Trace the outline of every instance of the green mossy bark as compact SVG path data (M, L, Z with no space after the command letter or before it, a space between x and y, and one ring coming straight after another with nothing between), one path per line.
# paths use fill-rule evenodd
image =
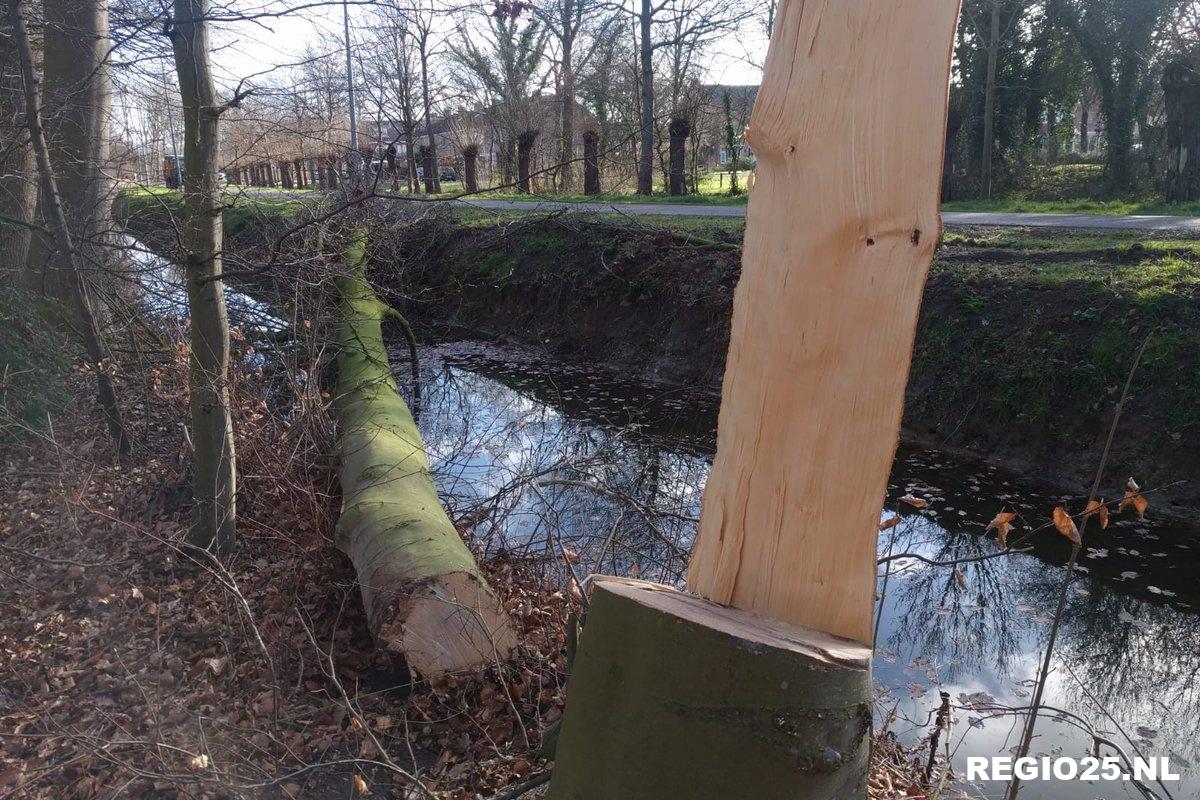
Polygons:
M378 299L362 273L365 243L360 234L344 252L352 272L337 279L342 316L337 333L338 371L334 408L338 423L343 507L337 528L338 545L355 563L372 631L389 645L404 649L402 631L394 623L402 625L416 596L428 597L436 593L429 587L440 578L458 574L470 576L465 583L480 588L473 598L445 597L446 602L464 603L477 618L482 597L484 625L493 624L498 603L481 576L475 559L440 504L417 424L396 387L382 333L382 321L396 313ZM511 638L500 631L501 642ZM496 653L482 653L489 661ZM502 626L508 622L500 611Z
M656 607L609 588L611 579L597 580L572 675L549 800L859 800L865 798L872 700L868 649L854 642L845 645L858 658L850 665L791 646L788 640L739 635L708 617L761 623L755 616L661 587L645 588L646 593L671 592L675 607Z

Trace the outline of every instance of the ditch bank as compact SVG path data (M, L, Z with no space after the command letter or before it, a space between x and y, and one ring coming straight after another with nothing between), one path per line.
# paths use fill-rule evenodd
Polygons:
M1200 507L1200 259L1195 242L1112 235L972 231L948 236L932 266L921 313L908 389L904 423L907 437L926 445L965 450L1069 489L1089 485L1103 450L1114 407L1140 344L1150 336L1115 440L1103 486L1117 497L1127 475L1156 492L1151 505L1180 512ZM378 231L372 247L373 278L422 327L536 345L555 358L601 365L632 379L719 391L728 343L732 299L740 268L740 230L730 227L670 229L560 215L510 220L504 225L427 220L407 228L404 236Z
M1078 493L1089 484L1101 456L1112 413L1138 348L1149 337L1106 469L1103 494L1115 498L1129 475L1148 491L1152 510L1187 515L1200 504L1200 241L1143 234L979 229L947 234L931 268L917 332L904 416L905 436L922 445L968 452ZM587 217L563 213L501 217L465 212L396 213L392 203L369 230L368 260L371 280L383 296L430 336L467 335L536 346L552 358L604 367L634 380L719 392L728 342L732 299L740 268L740 225L677 220L662 228L633 218ZM240 216L226 244L244 264L267 249L261 240L288 225L295 212L266 206ZM166 230L162 197L150 202L124 202L121 212L134 233Z

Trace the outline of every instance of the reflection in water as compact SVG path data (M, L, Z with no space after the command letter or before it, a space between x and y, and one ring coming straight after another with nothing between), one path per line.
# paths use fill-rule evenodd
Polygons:
M715 440L716 401L712 397L630 385L516 352L472 343L453 343L425 354L422 425L442 491L458 523L471 528L485 550L540 554L568 580L568 565L580 576L597 571L681 583ZM1131 753L1170 757L1183 782L1167 785L1175 798L1200 798L1200 701L1195 684L1200 668L1200 619L1196 616L1200 546L1186 531L1123 518L1107 531L1090 531L1059 637L1045 703L1079 714ZM926 734L939 687L961 702L951 742L960 771L967 755L1006 754L1019 738L1019 720L968 708L993 700L1013 707L1027 704L1069 545L1052 531L1036 534L1032 553L961 563L961 582L950 568L929 566L911 558L890 562L880 610L875 671L882 710L896 710L895 731L915 744ZM901 513L905 521L880 536L880 553L916 553L939 562L984 556L997 548L983 529L999 509L1023 515L1015 534L1043 524L1061 497L1036 490L991 467L931 452L900 450L882 514ZM1048 715L1039 721L1035 752L1079 756L1089 749L1090 739ZM1130 785L1025 783L1022 798L1137 797ZM924 497L930 506L920 513L897 501L905 493ZM1003 786L989 784L977 790L988 797L1002 796Z

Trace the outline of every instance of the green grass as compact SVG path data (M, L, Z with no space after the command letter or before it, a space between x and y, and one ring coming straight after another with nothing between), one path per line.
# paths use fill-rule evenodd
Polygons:
M1143 200L1114 200L1108 201L1085 199L1042 200L1018 198L988 200L953 201L942 204L942 211L988 212L1007 213L1053 213L1107 216L1142 215L1200 216L1200 202L1172 203Z

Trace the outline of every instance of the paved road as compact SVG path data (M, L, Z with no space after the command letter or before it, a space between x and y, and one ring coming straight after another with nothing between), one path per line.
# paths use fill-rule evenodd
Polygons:
M1200 218L1176 216L1109 216L1066 214L1005 213L982 212L942 212L943 223L948 226L986 225L1117 230L1174 230L1200 233ZM633 215L690 216L725 218L745 217L745 205L729 206L696 204L632 203L571 203L555 201L531 201L484 199L457 200L463 205L494 210L539 210L543 211L565 209L606 213L619 213Z

